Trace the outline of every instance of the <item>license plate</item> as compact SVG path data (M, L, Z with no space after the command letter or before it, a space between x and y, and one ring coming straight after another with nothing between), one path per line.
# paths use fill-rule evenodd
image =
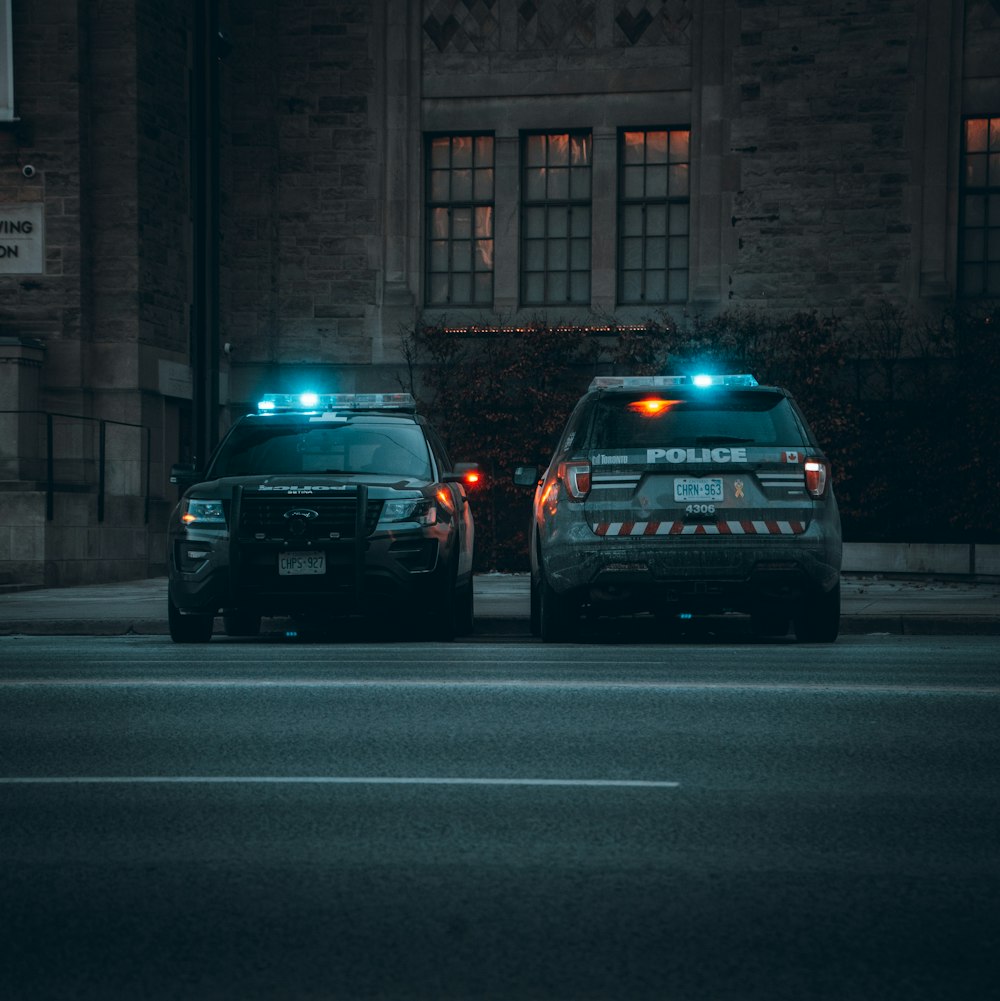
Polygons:
M687 478L675 478L674 483L674 502L717 502L723 500L723 478L703 478L699 479Z
M292 575L303 575L326 574L326 560L324 552L286 552L278 554L278 573L283 576Z

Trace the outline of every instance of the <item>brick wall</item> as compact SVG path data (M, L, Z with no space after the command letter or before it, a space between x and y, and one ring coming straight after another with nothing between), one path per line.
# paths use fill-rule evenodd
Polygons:
M234 391L243 400L267 379L267 364L278 361L299 372L317 363L364 364L371 361L371 335L366 319L376 300L380 218L380 194L376 130L381 109L374 105L373 12L379 5L363 3L254 0L229 6L233 49L225 67L229 86L225 258L229 287L229 331L235 367L245 373Z
M918 151L912 146L912 116L921 95L917 73L923 58L918 20L922 4L912 0L854 0L850 3L742 4L736 12L739 42L732 51L730 143L738 185L733 194L731 223L736 243L730 273L729 300L735 304L753 303L768 308L859 307L879 296L905 297L913 281L913 189Z

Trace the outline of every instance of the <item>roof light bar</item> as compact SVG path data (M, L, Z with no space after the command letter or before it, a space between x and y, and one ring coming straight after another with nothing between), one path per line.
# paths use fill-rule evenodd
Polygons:
M599 389L623 389L630 390L690 387L705 388L722 386L727 387L751 387L759 385L757 381L751 374L732 374L716 375L701 374L692 376L685 375L667 376L599 376L594 378L590 386L591 391Z
M264 394L257 405L258 412L267 413L308 410L314 411L394 410L414 412L416 408L415 400L410 393L345 393L319 394L311 392L299 394Z

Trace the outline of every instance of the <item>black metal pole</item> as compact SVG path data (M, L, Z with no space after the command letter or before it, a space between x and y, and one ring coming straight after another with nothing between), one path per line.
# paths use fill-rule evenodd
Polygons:
M102 419L99 424L99 461L97 507L97 521L103 524L105 512L106 474L106 422Z
M219 162L219 40L217 0L205 0L195 4L194 62L192 86L192 119L193 287L192 307L193 447L196 465L204 467L218 439L219 381Z

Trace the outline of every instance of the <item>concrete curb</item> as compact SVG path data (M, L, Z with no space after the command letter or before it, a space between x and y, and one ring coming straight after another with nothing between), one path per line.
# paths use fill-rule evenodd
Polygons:
M1000 619L946 614L931 615L844 615L841 620L841 636L880 634L915 636L957 636L961 635L1000 636ZM102 620L73 619L19 620L0 622L0 636L168 636L166 617L162 619ZM477 640L495 637L518 638L534 642L530 635L527 617L477 617L475 632L469 637L459 639ZM224 636L221 625L217 625L215 636ZM273 630L269 635L280 635L280 630Z

